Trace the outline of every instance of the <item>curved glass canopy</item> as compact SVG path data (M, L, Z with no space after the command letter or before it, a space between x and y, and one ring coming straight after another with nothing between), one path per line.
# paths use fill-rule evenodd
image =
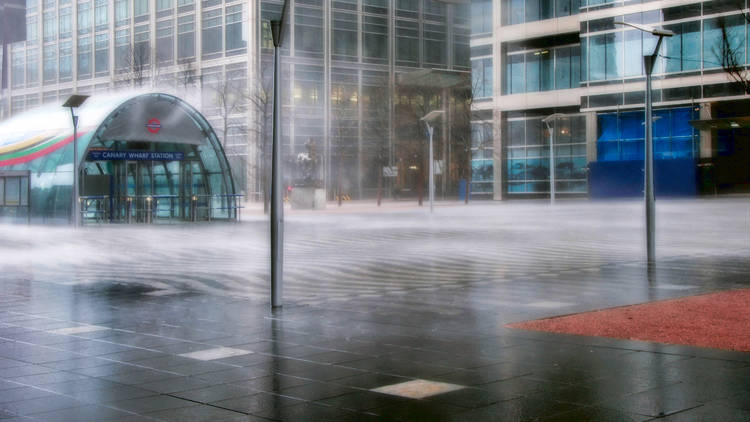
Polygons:
M75 112L79 117L78 148L82 218L115 221L197 220L235 218L237 200L228 161L215 133L205 118L186 102L172 95L158 93L93 96ZM30 195L27 211L34 220L69 220L71 216L73 173L73 131L70 111L56 103L31 110L0 123L0 182L3 174L27 175Z

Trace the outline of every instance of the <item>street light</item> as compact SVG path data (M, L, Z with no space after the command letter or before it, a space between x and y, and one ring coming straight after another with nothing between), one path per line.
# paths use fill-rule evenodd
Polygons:
M429 190L430 212L434 212L434 175L433 142L434 127L429 123L444 115L444 110L433 110L419 120L424 122L427 128L429 139Z
M559 118L567 117L563 114L559 113L555 113L548 116L542 120L545 124L550 134L549 148L550 186L550 201L551 205L554 205L555 199L555 177L554 154L554 132L549 123Z
M652 73L663 38L673 36L675 33L669 30L661 29L616 20L615 24L628 26L659 37L655 49L651 55L644 55L644 64L646 75L645 124L645 148L644 193L646 205L647 260L649 265L655 263L655 214L654 191L653 168L652 109L652 92L651 83Z
M80 212L79 191L79 174L78 159L77 134L78 116L74 114L74 109L79 107L87 100L88 96L84 95L72 94L62 106L70 109L73 126L73 204L72 209L73 213L74 227L78 227L79 225Z
M281 106L280 83L280 48L282 40L282 33L285 15L288 7L288 0L285 0L278 20L270 20L271 32L274 50L273 85L274 94L272 155L271 226L271 308L277 308L282 306L283 286L283 196L281 174L281 147L280 132L281 128L280 121Z

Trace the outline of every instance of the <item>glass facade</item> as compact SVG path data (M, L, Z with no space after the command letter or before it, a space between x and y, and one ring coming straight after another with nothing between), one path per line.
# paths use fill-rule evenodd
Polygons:
M474 99L480 99L491 98L493 94L493 60L490 56L489 58L475 59L472 60L472 86Z
M740 65L749 64L747 52L747 22L741 14L722 14L716 17L716 11L704 5L703 14L710 17L701 18L701 3L693 5L627 15L626 20L636 23L655 24L675 32L675 36L664 39L657 62L654 69L654 74L689 72L721 68L721 59L722 27L726 28L729 46L736 56ZM584 28L588 28L588 32L581 35L581 46L586 64L582 80L590 82L624 79L644 76L642 61L630 58L640 57L653 51L656 43L656 37L645 35L640 31L613 26L614 19L586 22L582 24Z
M492 195L493 191L493 173L494 163L493 159L494 149L494 134L492 122L472 122L471 127L471 184L470 193L472 197L488 197Z
M580 49L579 45L573 45L527 51L522 51L510 53L506 57L504 94L513 94L575 88L579 87L580 81Z
M597 116L598 123L597 142L597 161L617 161L644 160L644 139L645 135L644 126L644 111L625 111L617 113L602 113ZM653 111L654 120L653 127L654 159L667 159L694 158L698 157L699 137L698 131L689 124L689 120L697 120L700 114L693 106L667 109L658 109Z
M513 25L537 21L579 14L580 4L579 0L502 0L501 4L502 10L502 25Z
M550 155L550 134L541 117L508 118L504 137L507 190L508 194L544 194L550 192ZM554 134L554 142L553 146L556 189L557 193L587 193L586 169L587 164L586 153L586 134L585 117L581 115L567 115L549 123Z
M73 92L95 93L150 86L164 92L177 93L197 105L215 127L223 128L219 134L242 190L255 198L263 190L262 175L268 124L271 39L267 21L280 12L283 1L201 0L77 0L73 1L27 0L27 24L38 37L10 47L19 51L10 55L12 90L0 115L14 115L43 101L52 102ZM292 0L288 18L293 32L282 49L284 121L284 154L292 158L312 139L325 157L322 171L329 193L334 190L340 173L351 197L374 196L378 186L378 167L398 166L401 133L394 129L396 81L400 76L424 68L445 70L468 77L472 67L470 52L472 5L430 0ZM493 86L491 57L479 57L483 73L480 97L489 98ZM482 33L491 33L491 1L482 0L473 13L483 15ZM220 97L228 85L236 90L223 108ZM389 179L384 182L387 194L399 183ZM411 181L401 190L416 192L416 180ZM416 103L424 97L418 92L409 92ZM452 179L463 169L450 168ZM428 107L440 108L440 102L429 102ZM346 105L339 104L344 95L350 100ZM247 22L250 15L259 17L255 22ZM257 128L252 116L261 116ZM260 93L248 92L258 85ZM468 137L468 123L462 125ZM416 137L408 141L421 145Z

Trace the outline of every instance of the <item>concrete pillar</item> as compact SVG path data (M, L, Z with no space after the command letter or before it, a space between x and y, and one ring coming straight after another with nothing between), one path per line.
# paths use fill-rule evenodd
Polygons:
M586 140L587 162L593 162L597 161L597 121L595 112L589 112L585 113L586 121Z
M504 134L502 130L502 112L498 110L493 112L493 200L502 200L504 191L503 182L504 168L503 145L502 138Z

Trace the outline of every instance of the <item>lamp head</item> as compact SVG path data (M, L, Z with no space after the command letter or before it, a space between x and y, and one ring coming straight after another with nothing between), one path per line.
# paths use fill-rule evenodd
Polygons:
M432 111L431 111L426 115L424 117L420 118L420 120L426 123L430 123L431 121L435 120L440 117L444 114L444 110L434 110Z
M88 95L84 95L74 94L69 97L63 105L63 107L68 108L76 108L81 106L89 97Z
M633 28L637 29L643 32L649 33L653 35L665 37L670 37L675 35L673 31L660 28L655 28L644 25L638 24L622 21L615 21L614 24L619 25L629 26Z

